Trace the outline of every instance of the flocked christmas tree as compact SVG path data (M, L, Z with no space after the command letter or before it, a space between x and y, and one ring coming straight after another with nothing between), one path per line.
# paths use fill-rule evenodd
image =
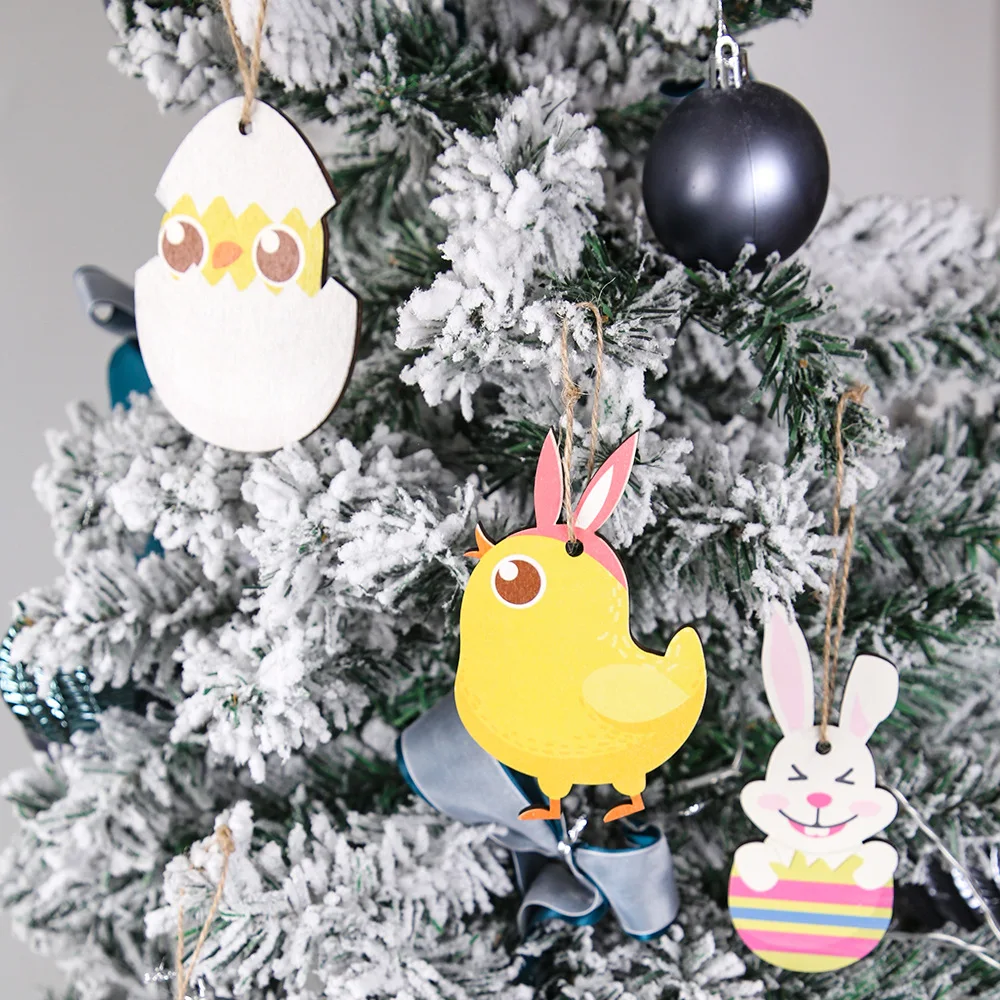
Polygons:
M90 674L85 726L7 784L22 830L2 861L2 900L33 947L60 960L78 1000L166 996L180 907L190 954L222 871L217 827L228 823L235 849L190 995L257 998L514 996L1000 998L997 964L968 946L997 947L982 924L982 902L996 901L998 749L1000 445L995 428L1000 379L1000 232L958 202L904 202L887 197L832 208L796 260L760 272L688 270L663 253L644 227L640 182L644 152L676 89L704 77L716 6L704 0L272 0L264 36L261 95L300 122L329 122L318 141L343 201L331 216L331 270L364 301L361 356L342 404L313 436L266 457L229 452L191 437L148 395L110 413L77 406L35 485L52 521L65 574L50 587L23 595L12 661L45 692ZM395 736L451 688L458 654L458 608L477 519L496 536L530 522L533 465L547 429L561 425L560 329L569 322L571 368L585 390L593 374L595 324L580 302L595 302L606 317L598 458L638 430L638 459L623 502L605 530L631 576L633 631L659 650L676 627L694 622L705 644L709 680L706 710L683 750L649 779L647 810L670 838L683 906L673 926L651 942L628 938L610 916L593 927L542 921L522 941L508 853L490 842L491 829L450 822L412 794L395 766ZM904 794L962 867L958 871L905 811L886 833L900 853L896 924L874 955L840 974L778 973L744 949L727 916L726 885L734 848L755 834L738 807L738 788L762 769L778 734L763 698L760 668L761 609L772 600L792 607L818 650L830 567L834 408L845 389L867 382L867 406L847 409L848 502L858 501L858 528L842 658L871 649L900 668L900 705L873 741L884 781ZM239 91L233 50L215 3L111 0L106 12L121 39L112 56L123 72L143 76L160 107L210 106ZM749 0L726 5L733 32L808 11L808 0ZM608 793L578 790L566 813L598 819ZM589 399L577 408L577 491L584 476ZM257 3L233 0L238 24L249 32Z

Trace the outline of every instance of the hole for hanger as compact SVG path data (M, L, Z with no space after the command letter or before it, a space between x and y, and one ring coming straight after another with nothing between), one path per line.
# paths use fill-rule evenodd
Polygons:
M239 124L239 130L242 135L246 136L251 134L253 130L253 125L252 121L243 121L241 120Z
M830 753L832 749L832 745L827 741L822 740L817 743L815 748L817 753L824 756Z
M579 557L584 551L584 544L578 539L571 541L567 541L565 547L567 554L573 557Z

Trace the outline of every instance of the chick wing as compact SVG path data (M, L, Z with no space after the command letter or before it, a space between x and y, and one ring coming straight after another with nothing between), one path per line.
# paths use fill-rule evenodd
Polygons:
M598 668L584 679L582 693L585 702L602 716L621 723L638 723L651 721L669 713L692 697L652 664L623 663Z
M684 628L674 636L663 658L657 662L629 662L600 667L588 674L582 684L582 697L587 704L602 716L620 723L639 723L652 721L670 713L698 694L704 698L705 673L703 652L700 641L692 628Z

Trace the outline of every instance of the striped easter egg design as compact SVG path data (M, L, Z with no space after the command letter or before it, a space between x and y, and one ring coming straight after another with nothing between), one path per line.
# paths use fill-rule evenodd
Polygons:
M743 942L757 955L774 966L799 972L822 972L843 968L868 955L884 936L892 915L893 883L891 879L883 886L873 890L866 890L854 884L853 875L863 860L855 855L833 870L822 858L809 864L802 853L796 853L788 867L775 862L772 866L780 881L767 892L756 892L741 879L734 864L729 885L729 904L733 923Z

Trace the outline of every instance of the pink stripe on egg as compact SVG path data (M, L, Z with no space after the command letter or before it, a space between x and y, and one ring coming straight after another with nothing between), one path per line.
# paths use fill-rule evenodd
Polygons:
M747 897L751 899L762 899L864 906L876 908L891 908L893 904L893 889L891 885L872 890L865 890L853 884L843 884L785 880L780 880L772 889L765 892L754 892L741 878L735 877L730 880L729 893L730 901L737 897Z
M746 945L756 953L771 951L816 955L847 957L858 959L870 953L882 938L857 938L769 931L759 931L741 928L738 933Z

